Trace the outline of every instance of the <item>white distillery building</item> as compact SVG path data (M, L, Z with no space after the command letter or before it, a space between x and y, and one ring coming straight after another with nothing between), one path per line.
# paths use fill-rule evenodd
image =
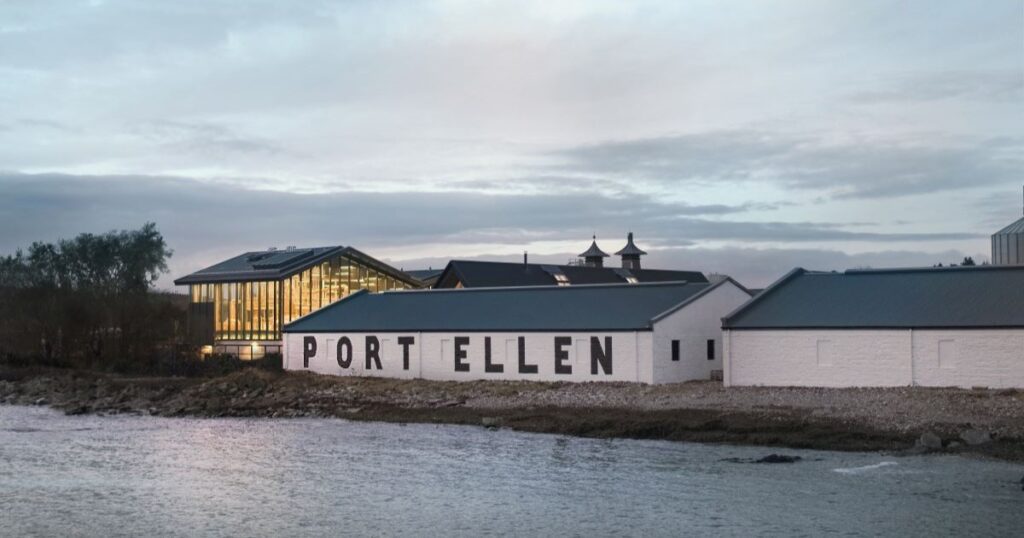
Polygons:
M1024 388L1024 266L984 266L972 267L875 270L853 270L842 273L824 273L796 269L722 321L725 348L724 381L727 386L749 385L842 387L901 386Z
M448 380L624 381L650 383L667 383L709 378L722 367L720 318L751 298L749 292L730 278L714 284L681 282L400 291L372 294L360 291L284 327L284 367L289 370L307 370L324 374Z

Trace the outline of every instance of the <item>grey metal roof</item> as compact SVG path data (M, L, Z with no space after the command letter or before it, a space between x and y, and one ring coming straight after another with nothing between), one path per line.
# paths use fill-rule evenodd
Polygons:
M1007 235L1024 234L1024 218L1021 218L995 233L994 235Z
M342 255L410 284L421 285L419 280L391 266L373 258L352 247L338 246L295 248L247 252L175 280L175 285L182 285L204 283L274 280L286 277L338 255Z
M625 256L633 256L646 255L647 253L636 246L633 241L633 233L629 232L627 235L627 243L624 248L615 253L616 255Z
M684 271L645 269L632 270L609 267L592 267L573 265L564 265L554 266L542 264L530 264L502 262L451 260L438 279L434 287L441 288L452 288L457 281L467 288L482 287L527 286L556 285L556 280L550 268L556 268L567 277L571 285L626 283L628 275L642 283L647 282L685 281L693 283L707 282L705 275L697 271Z
M797 268L723 320L723 328L731 329L808 328L971 328L1024 327L1024 266L980 266L974 267L867 270L851 270L844 273L812 272Z
M650 330L653 318L714 287L708 283L672 283L518 287L400 291L380 293L356 293L285 326L284 332L370 332L527 331L561 331L590 330L595 331Z
M589 248L584 252L578 255L578 257L588 258L601 257L601 258L610 256L603 251L597 246L596 241L596 236L595 236Z

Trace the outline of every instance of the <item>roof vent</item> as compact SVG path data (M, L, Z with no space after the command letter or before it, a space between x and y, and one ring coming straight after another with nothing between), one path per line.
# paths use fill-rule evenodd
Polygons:
M603 267L603 258L610 256L599 248L596 243L596 235L594 235L592 243L586 251L577 256L581 258L584 258L586 267Z
M629 232L627 236L627 243L625 247L614 254L621 256L622 264L622 268L627 269L636 270L640 269L640 256L648 254L636 246L633 241L633 233Z

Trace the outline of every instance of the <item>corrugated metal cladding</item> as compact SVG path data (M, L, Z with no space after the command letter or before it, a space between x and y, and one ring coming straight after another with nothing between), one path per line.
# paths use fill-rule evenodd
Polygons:
M992 263L996 265L1024 265L1024 217L996 233L992 237Z
M653 318L713 287L706 283L668 283L492 288L388 292L379 294L357 293L285 326L285 332L295 333L328 332L434 331L518 331L587 330L593 331L646 330L651 328Z
M808 328L975 328L1024 327L1024 266L983 266L975 267L848 271L844 273L825 273L796 270L724 320L724 329Z

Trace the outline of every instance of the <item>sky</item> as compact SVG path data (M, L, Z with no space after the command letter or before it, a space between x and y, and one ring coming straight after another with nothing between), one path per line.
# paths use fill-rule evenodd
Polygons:
M730 274L752 288L766 285L796 266L819 270L922 265L989 259L989 235L1021 216L1024 179L1024 0L944 1L809 0L616 2L559 0L527 1L81 1L10 0L0 3L0 255L42 241L156 223L175 253L158 287L172 289L173 279L245 251L288 246L350 245L403 269L439 268L449 259L530 260L564 264L588 247L592 235L608 253L620 249L631 230L650 267Z

